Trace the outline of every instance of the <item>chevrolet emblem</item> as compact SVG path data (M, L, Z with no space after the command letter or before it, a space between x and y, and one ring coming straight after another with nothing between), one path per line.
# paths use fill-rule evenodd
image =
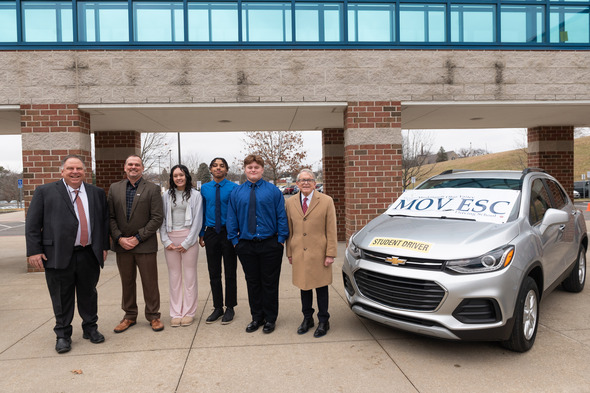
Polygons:
M407 260L403 259L400 259L394 256L390 256L392 257L385 258L385 260L393 265L403 265L405 264Z

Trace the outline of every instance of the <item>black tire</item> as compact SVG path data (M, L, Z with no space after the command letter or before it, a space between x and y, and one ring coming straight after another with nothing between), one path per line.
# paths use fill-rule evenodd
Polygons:
M586 271L586 251L585 247L581 244L579 251L577 259L574 267L568 277L562 283L564 290L571 292L577 293L582 291L585 285Z
M504 347L516 352L525 352L532 348L536 337L539 321L539 291L536 282L530 277L526 277L519 291L518 297L516 302L514 318L514 326L510 338L502 343Z

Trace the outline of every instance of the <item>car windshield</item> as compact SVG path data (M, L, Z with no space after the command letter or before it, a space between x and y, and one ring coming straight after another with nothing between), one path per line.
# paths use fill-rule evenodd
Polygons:
M426 181L415 189L430 189L453 188L474 188L497 189L521 190L522 183L520 179L492 178L452 178L448 179L431 179Z

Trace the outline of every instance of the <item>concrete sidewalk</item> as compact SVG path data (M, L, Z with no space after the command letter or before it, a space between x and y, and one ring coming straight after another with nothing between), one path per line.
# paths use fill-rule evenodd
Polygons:
M123 315L120 305L120 282L114 256L110 253L99 283L99 328L106 338L103 344L93 344L83 338L78 315L73 322L72 351L62 355L55 353L54 319L43 273L26 273L24 236L0 236L0 392L134 392L145 391L168 392L293 392L310 391L345 392L590 392L590 293L588 289L579 294L570 294L559 289L544 299L541 308L541 321L535 346L526 354L511 353L495 343L473 343L441 341L393 330L355 316L346 303L340 270L345 245L341 243L330 290L331 330L324 338L315 339L312 332L299 336L295 332L302 319L298 289L291 284L291 267L284 258L281 279L280 309L276 332L266 335L259 331L249 334L243 330L250 321L245 282L242 270L238 267L238 304L235 321L231 325L205 324L205 319L212 309L205 254L201 249L199 261L199 306L195 323L189 327L170 328L168 312L168 277L163 251L159 253L159 264L162 320L166 325L165 331L154 333L144 318L124 333L116 334L112 331ZM17 221L17 213L0 214L0 220ZM140 289L137 302L143 306Z

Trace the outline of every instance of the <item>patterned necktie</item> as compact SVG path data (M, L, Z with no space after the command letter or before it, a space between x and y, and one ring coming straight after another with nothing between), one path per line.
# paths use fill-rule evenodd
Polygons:
M303 213L306 214L308 207L307 200L309 199L306 197L305 196L303 202L302 207Z
M256 202L255 185L251 184L251 188L249 201L248 212L248 230L251 234L255 234L256 232Z
M75 190L75 200L77 207L80 224L80 242L81 246L85 247L88 243L88 227L86 215L84 209L83 203L79 197L79 190Z
M220 184L216 184L215 208L215 230L218 235L221 231L221 207L220 188Z

